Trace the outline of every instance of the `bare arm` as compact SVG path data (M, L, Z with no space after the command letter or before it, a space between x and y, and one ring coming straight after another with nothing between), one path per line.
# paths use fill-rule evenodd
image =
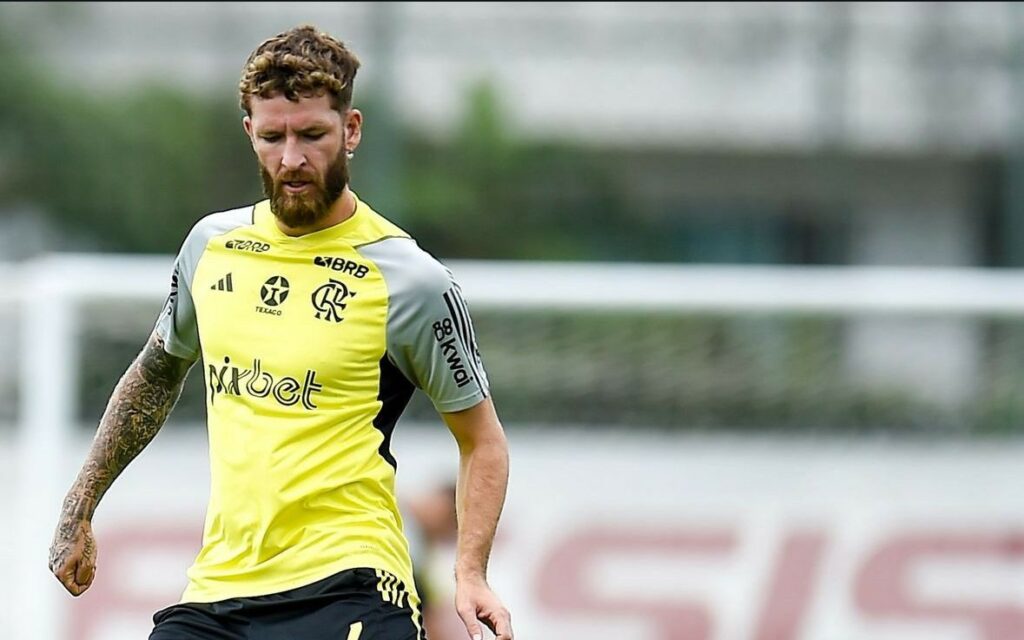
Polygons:
M457 441L460 452L460 467L456 499L458 522L457 556L455 569L457 585L456 606L471 636L476 640L482 637L477 620L483 621L497 636L497 640L513 640L509 613L487 585L487 566L495 533L505 500L508 477L508 448L506 438L491 401L488 399L465 411L443 414L444 419Z
M154 333L141 352L129 367L114 390L103 415L85 463L65 499L50 551L49 562L50 569L72 595L80 595L90 586L94 577L96 550L91 528L91 520L100 500L115 480L128 465L152 440L162 426L178 398L184 381L192 362L165 353L162 340Z

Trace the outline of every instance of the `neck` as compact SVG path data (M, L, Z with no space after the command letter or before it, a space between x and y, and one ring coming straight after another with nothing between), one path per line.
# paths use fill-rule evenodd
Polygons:
M328 214L313 224L299 227L291 227L286 225L275 216L275 222L281 231L287 235L297 237L325 229L340 224L354 215L357 203L354 195L346 185L341 194L330 208Z

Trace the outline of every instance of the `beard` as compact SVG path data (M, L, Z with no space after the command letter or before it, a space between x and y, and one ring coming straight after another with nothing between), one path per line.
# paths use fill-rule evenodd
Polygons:
M323 177L315 172L283 172L275 179L261 163L260 172L265 195L269 198L272 212L288 228L300 228L313 225L325 218L349 182L348 160L343 150L328 167ZM303 193L290 193L285 190L284 183L291 181L302 181L310 184Z

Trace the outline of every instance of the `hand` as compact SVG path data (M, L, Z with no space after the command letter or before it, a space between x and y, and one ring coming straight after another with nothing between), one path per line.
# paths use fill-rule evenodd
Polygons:
M456 592L456 609L466 628L472 640L482 640L482 632L479 622L483 622L495 635L497 640L513 640L513 636L510 618L510 614L484 580L458 581Z
M49 553L49 568L70 594L77 597L86 591L91 585L95 576L96 556L96 544L89 520L62 519L55 534Z

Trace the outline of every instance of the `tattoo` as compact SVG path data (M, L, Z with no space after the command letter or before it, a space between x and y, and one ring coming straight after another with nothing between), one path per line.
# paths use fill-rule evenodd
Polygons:
M90 520L99 502L114 481L135 457L150 443L162 426L180 395L184 381L192 362L167 354L161 339L155 333L124 374L113 392L101 420L86 461L64 502L57 531L50 555L50 567L59 566L71 551L81 522Z

